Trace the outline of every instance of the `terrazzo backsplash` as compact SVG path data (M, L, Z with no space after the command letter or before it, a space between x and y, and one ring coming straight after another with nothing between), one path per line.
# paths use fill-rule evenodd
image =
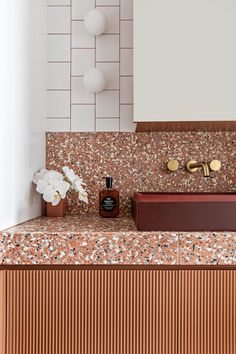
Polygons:
M164 133L47 133L47 168L61 170L64 165L69 166L82 176L86 183L89 196L89 206L77 202L77 195L69 195L68 200L68 213L72 215L84 213L98 213L98 194L105 184L103 176L112 176L114 180L114 187L120 191L120 206L121 214L129 214L131 206L130 199L135 191L182 192L204 191L209 192L236 192L236 132L210 132ZM210 178L204 178L201 170L193 174L185 171L185 163L191 159L199 161L210 161L218 158L222 163L222 169L218 172L212 173ZM166 163L169 159L177 159L182 167L175 173L167 172Z

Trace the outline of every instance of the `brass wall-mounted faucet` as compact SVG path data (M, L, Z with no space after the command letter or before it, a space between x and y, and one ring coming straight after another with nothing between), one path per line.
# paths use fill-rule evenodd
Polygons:
M213 160L210 162L198 162L194 160L191 160L186 163L186 168L188 172L194 173L198 171L200 169L202 169L204 177L210 177L210 172L213 171L219 171L221 167L221 162L218 160ZM179 162L176 160L169 160L166 165L168 170L171 172L177 172L180 166L179 167Z
M205 177L210 177L210 171L219 171L221 167L221 162L218 160L214 160L210 162L198 162L194 160L191 160L187 162L186 167L187 171L194 173L198 171L200 167L201 168L202 168L204 176Z

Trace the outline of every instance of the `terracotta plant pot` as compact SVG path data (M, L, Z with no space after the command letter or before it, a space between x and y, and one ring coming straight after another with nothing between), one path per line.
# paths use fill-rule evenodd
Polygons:
M49 217L62 217L66 216L67 210L67 202L66 197L64 200L63 198L57 206L52 206L52 204L50 203L46 203L46 216Z

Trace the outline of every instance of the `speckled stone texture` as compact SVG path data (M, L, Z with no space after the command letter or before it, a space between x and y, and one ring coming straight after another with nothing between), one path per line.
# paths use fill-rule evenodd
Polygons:
M103 219L96 215L81 215L55 219L42 217L25 223L0 233L0 264L114 264L177 264L178 258L178 240L176 234L164 234L153 232L138 232L131 217L125 217L114 219Z
M47 133L47 168L60 170L65 165L71 167L81 174L87 184L87 188L89 195L89 206L78 204L76 195L69 195L69 214L94 213L98 212L98 191L104 187L103 177L109 175L114 177L114 187L120 191L121 203L121 214L130 213L130 199L134 191L163 191L167 192L178 191L199 191L236 192L236 132L198 132L176 133L167 133ZM203 161L209 161L213 159L218 159L222 161L222 168L220 172L213 173L211 178L206 179L200 171L194 174L186 172L184 167L186 162L192 159ZM178 159L182 168L176 173L169 173L166 169L166 162L170 159Z
M90 264L99 265L119 264L128 265L220 265L226 264L236 265L236 232L225 233L221 232L216 233L184 232L141 232L137 231L131 216L122 217L115 219L103 219L96 215L83 215L79 216L68 216L64 218L47 218L43 217L35 219L0 233L0 265L31 265L35 264L76 265Z

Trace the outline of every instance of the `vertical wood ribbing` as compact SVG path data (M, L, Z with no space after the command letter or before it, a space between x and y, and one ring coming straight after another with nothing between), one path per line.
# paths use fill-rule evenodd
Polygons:
M7 317L7 354L79 354L140 354L144 353L177 354L177 280L178 276L176 271L129 270L74 270L33 271L7 271L7 290L8 294Z
M180 271L148 270L77 270L75 271L9 271L0 273L0 354L94 354L144 354L176 354L211 354L236 354L236 270L184 270Z
M0 271L0 354L6 354L6 305L7 307L6 298L6 271Z
M178 335L179 339L178 354L236 354L236 271L226 270L183 270L179 272L179 331Z

